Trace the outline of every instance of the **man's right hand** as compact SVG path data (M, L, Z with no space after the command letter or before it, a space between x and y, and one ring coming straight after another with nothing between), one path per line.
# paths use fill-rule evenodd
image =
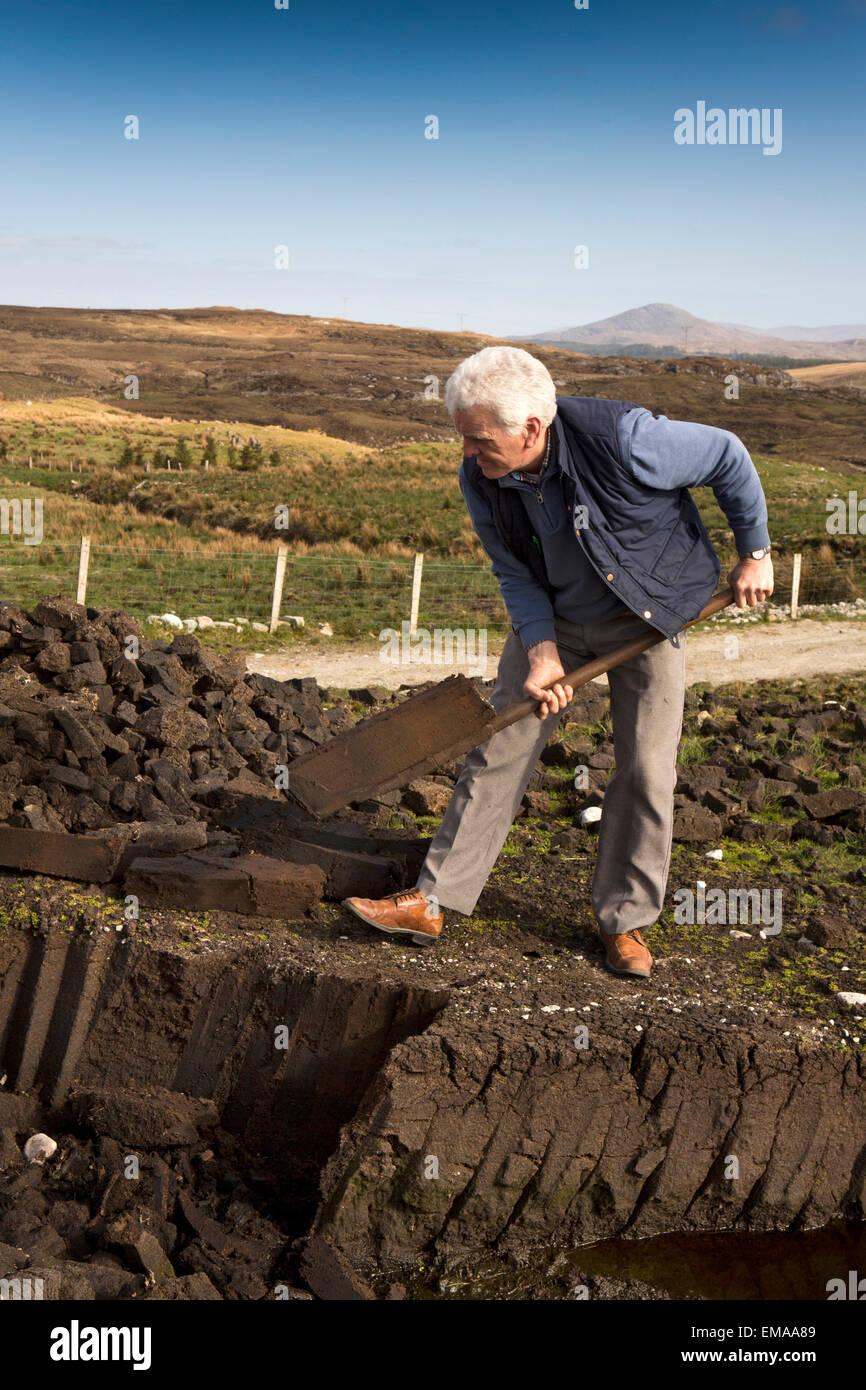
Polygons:
M560 660L556 643L550 639L531 646L527 651L530 667L529 674L524 684L525 695L540 701L534 715L542 721L551 713L564 710L573 697L573 687L559 683L565 672Z

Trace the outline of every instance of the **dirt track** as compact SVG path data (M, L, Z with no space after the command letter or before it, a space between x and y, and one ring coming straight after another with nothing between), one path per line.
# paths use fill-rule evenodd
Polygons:
M720 685L735 680L747 681L801 677L823 674L848 674L866 670L866 623L850 621L815 621L804 619L791 623L745 625L692 633L688 636L687 677L690 684ZM337 645L299 644L284 653L248 657L248 669L280 679L313 674L321 686L345 688L376 684L391 688L442 678L466 667L441 664L397 665L380 661L378 644L368 641ZM499 645L488 651L486 672L474 666L468 674L495 676Z

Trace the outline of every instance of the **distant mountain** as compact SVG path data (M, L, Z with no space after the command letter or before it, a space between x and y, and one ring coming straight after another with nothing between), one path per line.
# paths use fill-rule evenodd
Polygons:
M866 324L851 324L822 327L785 326L767 330L782 339L815 342L839 342L855 339L866 340Z
M701 354L732 356L743 353L808 360L830 356L844 360L863 360L866 356L866 326L853 324L851 333L844 342L832 337L811 339L794 337L795 329L790 330L791 336L735 324L718 323L699 318L676 306L662 303L651 303L608 318L578 326L521 336L515 340L595 350L604 349L611 353L640 345L661 349L672 348L690 355ZM830 334L837 330L814 330Z

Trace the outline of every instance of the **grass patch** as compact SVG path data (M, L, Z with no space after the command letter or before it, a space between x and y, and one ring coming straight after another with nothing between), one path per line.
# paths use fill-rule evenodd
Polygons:
M707 740L699 735L686 735L681 741L678 756L678 761L681 765L686 766L706 762L708 758Z

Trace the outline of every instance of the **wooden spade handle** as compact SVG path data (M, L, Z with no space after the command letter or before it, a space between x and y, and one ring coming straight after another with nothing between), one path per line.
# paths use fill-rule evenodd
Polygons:
M662 633L654 632L624 644L605 655L596 658L550 684L568 685L576 689L657 644L668 639ZM539 702L533 698L527 698L500 712L487 728L487 737L537 710ZM729 587L713 595L697 617L684 624L682 631L722 610L734 601L733 589Z

